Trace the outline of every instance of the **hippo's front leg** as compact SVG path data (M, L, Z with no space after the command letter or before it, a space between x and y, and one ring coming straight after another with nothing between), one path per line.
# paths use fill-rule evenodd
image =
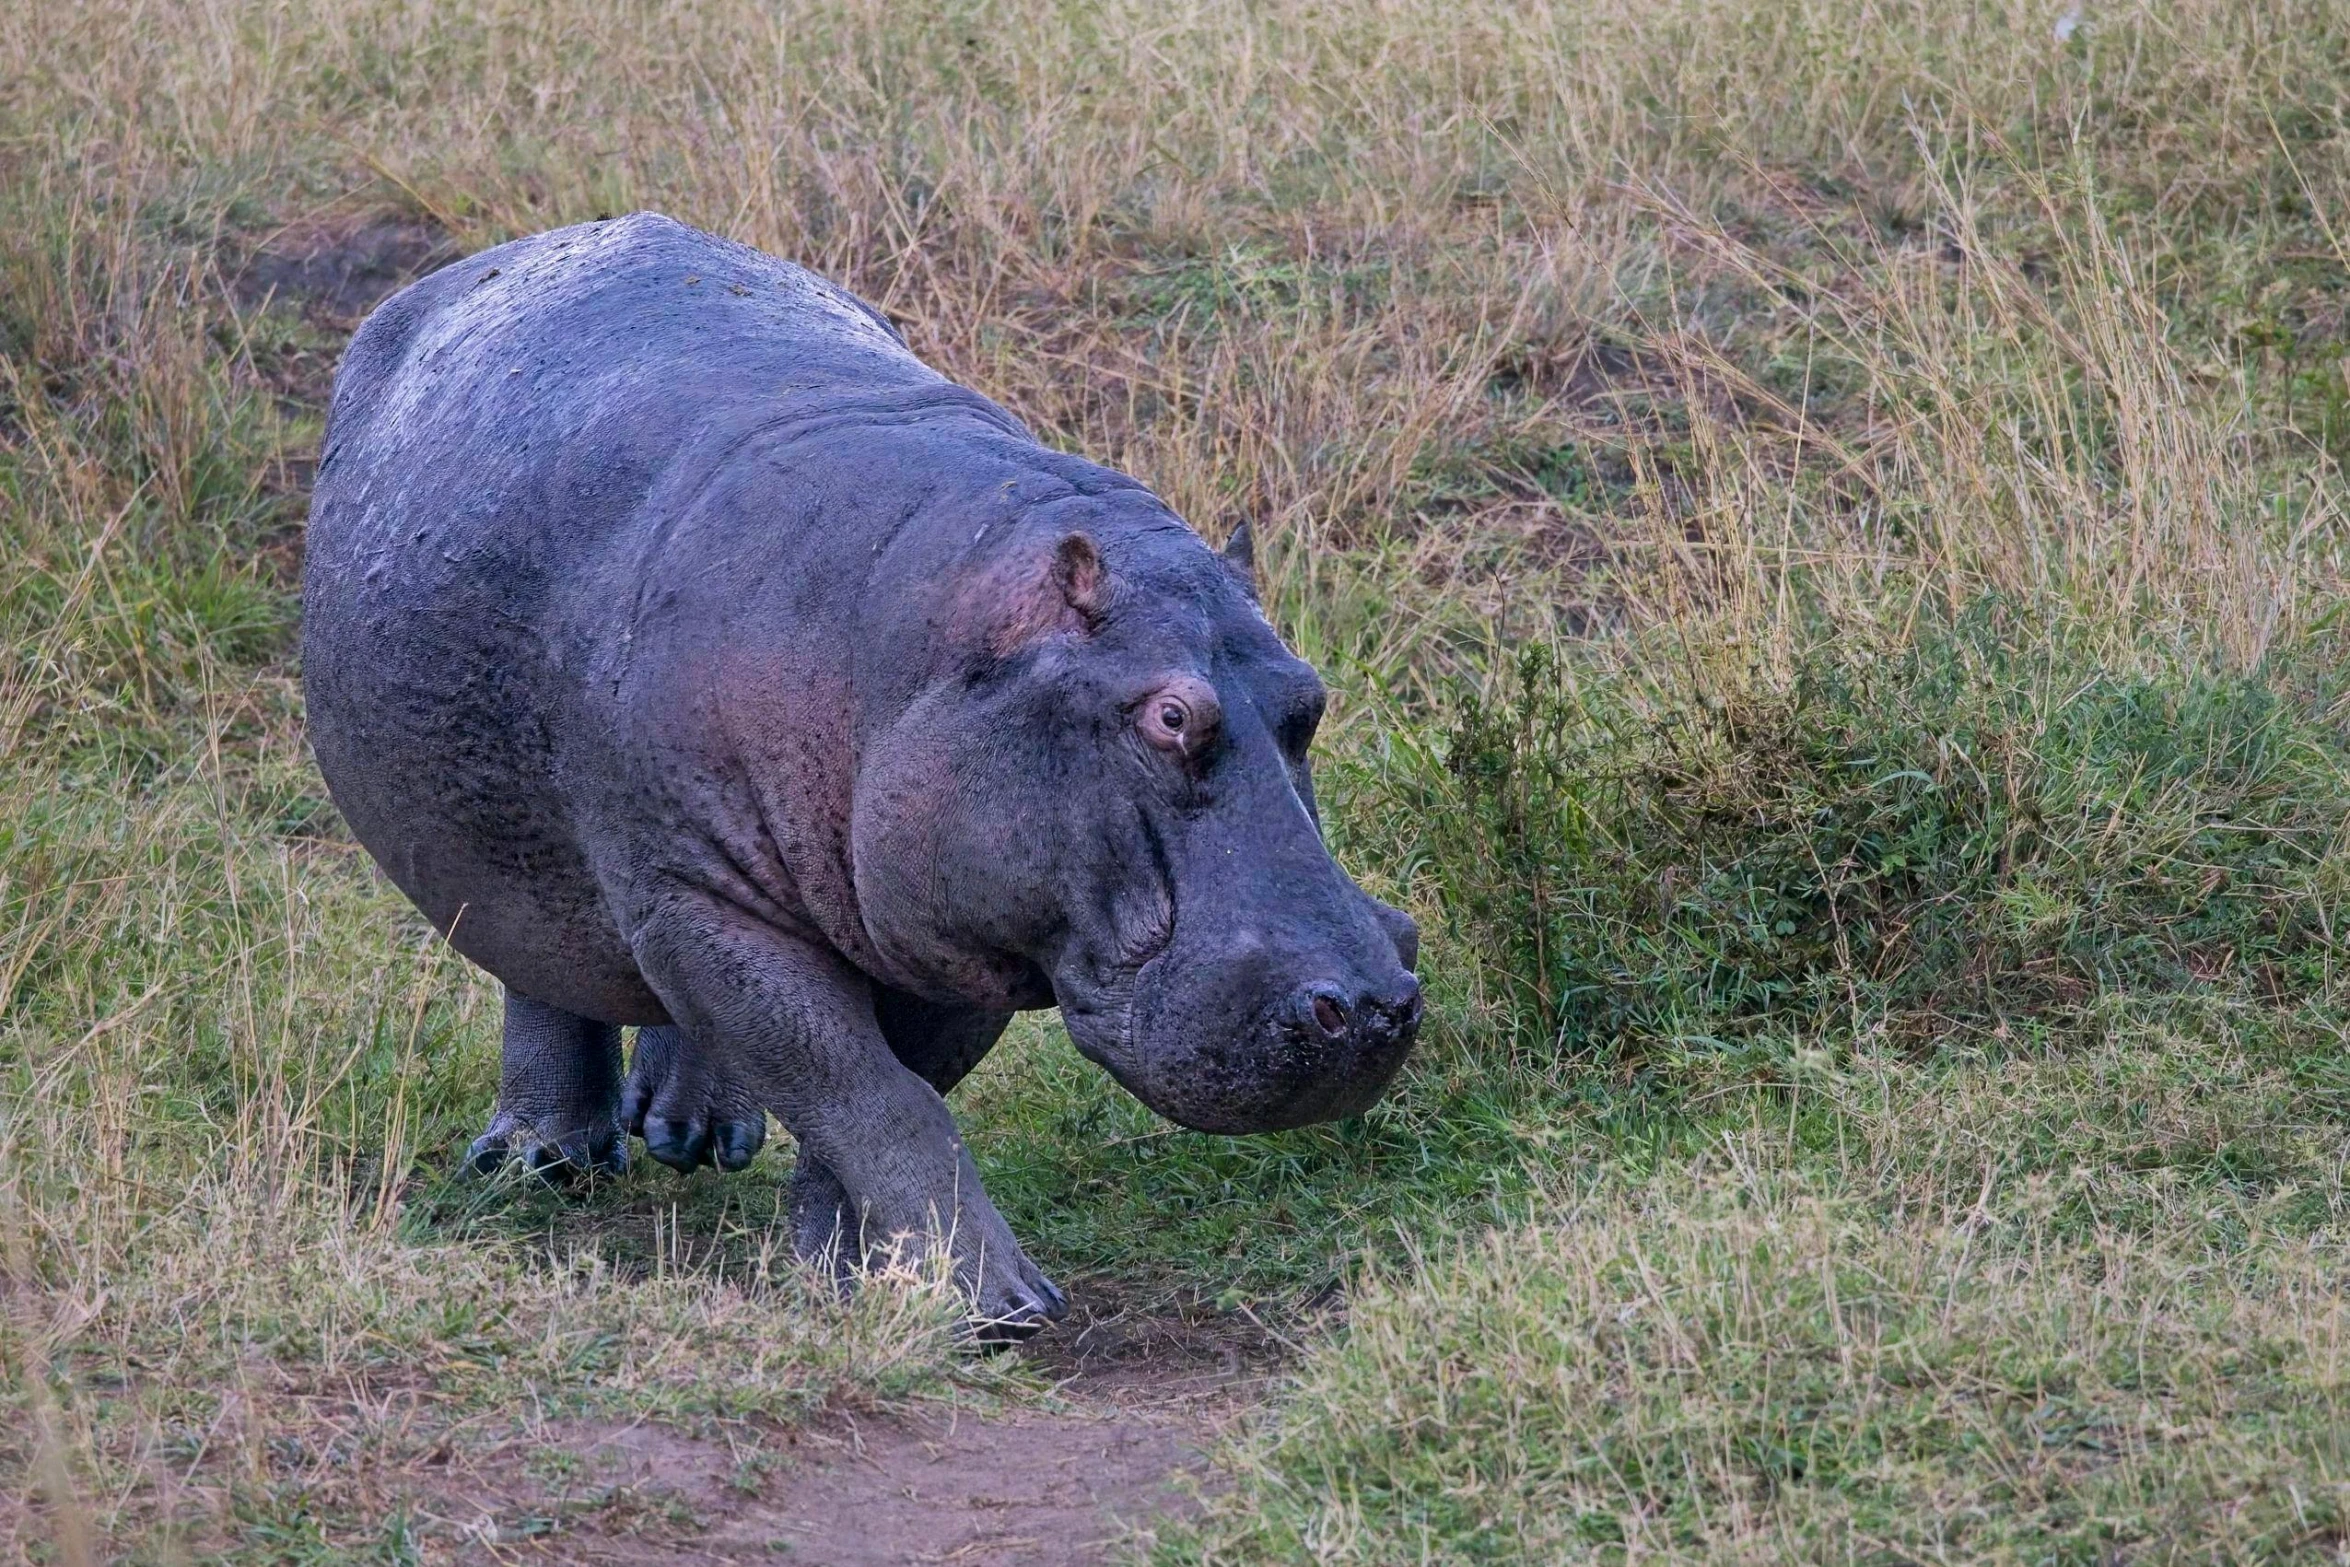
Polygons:
M1012 1013L984 1008L933 1003L904 992L873 985L875 1019L895 1058L943 1097L954 1088L993 1047L1011 1021ZM808 1258L832 1255L843 1270L855 1261L842 1239L856 1229L840 1181L803 1146L792 1180L790 1205L797 1251ZM1040 1275L1033 1276L1045 1293L1051 1315L1058 1318L1066 1308L1060 1291Z
M641 927L636 946L640 968L692 1045L750 1084L798 1140L806 1159L827 1170L840 1191L840 1208L869 1249L904 1239L948 1249L983 1336L1023 1335L1066 1313L1061 1296L1026 1257L981 1187L978 1172L939 1093L898 1060L879 1027L870 983L835 953L698 894L681 893Z

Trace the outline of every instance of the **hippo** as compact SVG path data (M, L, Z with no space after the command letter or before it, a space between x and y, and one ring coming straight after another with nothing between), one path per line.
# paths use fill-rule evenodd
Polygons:
M1237 1135L1342 1118L1371 1105L1408 1055L1421 1015L1414 922L1361 890L1324 847L1309 758L1326 691L1261 612L1245 528L1217 552L1138 480L1043 445L1006 409L925 366L883 314L802 267L645 212L516 239L414 282L368 316L339 364L308 526L301 647L310 739L329 791L362 846L451 945L504 984L502 1064L494 1117L471 1158L571 1173L624 1167L629 1135L669 1166L740 1169L760 1150L771 1112L797 1141L789 1211L803 1256L863 1260L882 1244L943 1250L982 1330L1019 1337L1067 1310L990 1203L944 1100L1022 1010L1057 1007L1075 1047L1153 1110L1189 1128ZM638 1030L624 1075L621 1028Z

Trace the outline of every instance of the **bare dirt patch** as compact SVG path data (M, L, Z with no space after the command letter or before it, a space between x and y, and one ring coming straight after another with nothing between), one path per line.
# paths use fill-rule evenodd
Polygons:
M414 216L380 213L369 217L303 221L288 225L263 242L237 272L234 286L240 302L252 307L270 302L291 303L317 326L349 332L377 304L408 283L457 258L461 249L440 225Z
M801 1430L725 1425L694 1433L651 1421L548 1423L524 1456L509 1447L485 1464L449 1474L418 1511L429 1555L448 1560L636 1564L787 1562L849 1567L934 1563L965 1567L1090 1567L1147 1538L1157 1523L1186 1513L1210 1483L1204 1451L1227 1424L1261 1396L1279 1354L1276 1342L1249 1324L1219 1315L1138 1317L1080 1303L1071 1322L1022 1351L1055 1388L1042 1405L935 1409L909 1414L834 1413Z

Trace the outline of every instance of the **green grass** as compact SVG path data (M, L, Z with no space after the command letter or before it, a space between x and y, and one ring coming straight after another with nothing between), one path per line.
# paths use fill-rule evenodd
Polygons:
M1136 1549L1163 1561L2338 1561L2347 1547L2339 1334L2350 1069L2341 955L2350 795L2342 457L2350 448L2350 26L2327 0L2094 5L2064 41L2052 5L1314 3L592 6L579 0L32 1L0 13L0 1390L1 1541L28 1560L426 1560L464 1552L435 1505L445 1451L518 1477L510 1524L557 1558L604 1525L565 1501L564 1422L614 1414L726 1428L747 1453L825 1405L1021 1396L1017 1373L957 1355L937 1280L889 1278L843 1305L790 1266L779 1243L780 1146L733 1182L644 1169L580 1196L456 1176L495 1086L495 989L441 948L344 835L303 748L292 591L326 376L346 325L330 299L252 285L314 254L366 270L370 234L451 248L649 205L816 265L892 311L920 352L1064 443L1145 477L1210 536L1253 522L1274 619L1335 687L1320 764L1331 839L1364 882L1423 921L1431 1021L1397 1091L1357 1122L1252 1140L1207 1139L1159 1124L1033 1020L957 1096L994 1196L1041 1263L1094 1298L1146 1312L1246 1313L1300 1347L1289 1382L1226 1446L1218 1497ZM690 1539L656 1509L612 1525Z

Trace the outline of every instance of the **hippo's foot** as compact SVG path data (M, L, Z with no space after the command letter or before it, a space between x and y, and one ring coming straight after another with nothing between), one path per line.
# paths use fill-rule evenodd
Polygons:
M992 1256L984 1249L955 1244L958 1279L975 1304L968 1328L974 1342L996 1346L1023 1340L1068 1314L1066 1297L1019 1248L990 1207L986 1215L1003 1234ZM796 1252L802 1260L829 1270L843 1291L853 1288L862 1268L887 1261L908 1236L890 1240L874 1237L866 1224L867 1244L859 1244L846 1192L831 1171L803 1150L790 1187L790 1207Z
M552 1180L565 1182L587 1174L620 1172L627 1167L627 1151L614 1112L618 1098L620 1049L619 1029L533 1000L509 989L506 994L498 1107L489 1129L468 1148L469 1165L485 1175L516 1159Z
M548 1135L514 1112L500 1109L486 1132L469 1146L469 1167L477 1174L490 1176L510 1162L519 1162L551 1182L565 1185L587 1176L616 1175L627 1170L628 1150L617 1123L609 1118L559 1134Z
M620 1121L629 1133L642 1138L651 1157L683 1173L713 1163L722 1171L738 1171L752 1162L768 1135L766 1113L756 1094L724 1070L724 1063L699 1050L675 1027L643 1027L638 1030L634 1057L620 1096Z

